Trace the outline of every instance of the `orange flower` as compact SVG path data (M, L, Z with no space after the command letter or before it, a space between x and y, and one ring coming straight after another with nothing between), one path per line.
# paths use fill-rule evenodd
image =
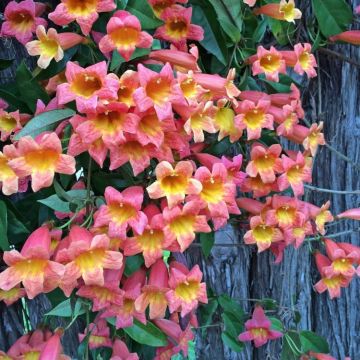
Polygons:
M23 178L27 176L31 176L32 183L31 184L33 191L38 191L45 187L49 187L53 182L55 172L57 173L70 175L75 173L75 159L71 156L62 154L61 142L58 136L54 133L43 133L34 139L29 136L25 136L20 139L15 148L14 145L9 145L12 151L17 152L17 156L8 162L9 166L14 170L18 177Z
M58 285L64 273L64 265L49 260L50 256L50 246L51 240L49 231L47 227L41 227L30 235L24 244L20 253L16 250L6 251L3 257L4 261L9 267L0 274L0 289L7 291L17 286L21 281L25 289L28 297L30 300L41 293L46 293L55 289Z
M5 153L0 152L0 186L2 191L4 195L10 195L18 192L18 185L19 180L16 174L9 164L12 155L17 155L12 153L13 148L9 146L5 146L3 150Z
M300 19L302 15L301 11L295 7L295 3L294 0L281 0L280 3L273 3L264 5L259 8L254 10L254 15L260 15L260 14L268 16L278 20L284 20L288 22L295 22L295 19Z
M306 150L310 150L311 156L315 156L317 149L319 145L325 145L325 143L324 134L322 133L323 127L323 122L318 123L320 124L313 123L310 128L308 136L304 139L303 144L303 145Z

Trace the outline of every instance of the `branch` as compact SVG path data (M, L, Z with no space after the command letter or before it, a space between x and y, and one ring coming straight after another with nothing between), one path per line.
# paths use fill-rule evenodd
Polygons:
M348 63L352 65L360 68L360 63L357 62L352 59L341 54L335 51L325 48L320 48L317 50L327 55L335 57Z
M304 184L304 187L308 189L313 191L320 192L336 194L342 195L353 194L359 194L360 196L360 190L346 191L327 189L314 186L306 184Z

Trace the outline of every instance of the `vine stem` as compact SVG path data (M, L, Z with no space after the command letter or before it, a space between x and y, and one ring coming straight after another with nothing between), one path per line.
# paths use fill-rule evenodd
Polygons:
M336 194L342 195L353 194L360 194L360 190L354 190L350 191L344 190L345 191L339 190L335 190L323 188L318 187L306 184L304 184L304 187L307 189L318 192L322 192Z

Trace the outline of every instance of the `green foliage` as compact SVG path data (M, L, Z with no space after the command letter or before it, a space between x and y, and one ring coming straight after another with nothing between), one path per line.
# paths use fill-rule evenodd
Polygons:
M209 232L211 233L200 233L199 237L201 245L202 250L205 257L206 259L210 254L212 249L215 241L215 233L213 232Z
M149 3L145 0L128 0L127 5L125 9L137 17L140 21L143 30L151 30L160 26L164 23L156 17Z
M9 250L9 244L7 236L7 231L8 227L7 220L7 209L6 204L2 201L0 201L0 248L4 251Z
M304 352L312 351L322 353L329 353L329 347L325 339L321 337L315 333L311 331L301 331L300 334L300 341Z

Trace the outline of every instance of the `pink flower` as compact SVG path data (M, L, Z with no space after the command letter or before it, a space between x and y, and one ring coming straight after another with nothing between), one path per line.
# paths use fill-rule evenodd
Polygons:
M201 283L202 273L198 265L196 265L190 270L183 265L177 262L172 262L169 267L169 271L170 275L169 280L169 284L170 290L165 294L168 301L170 313L177 311L181 311L181 316L183 317L189 313L197 307L199 302L203 303L207 303L206 287L205 283Z
M172 105L176 105L181 106L186 105L182 92L179 85L174 77L171 66L168 63L161 69L160 73L158 73L148 69L141 64L138 65L138 75L140 83L140 87L136 89L133 95L136 105L141 112L144 112L153 107L155 110L160 121L173 117Z
M154 37L159 39L168 41L175 45L180 50L186 51L186 43L188 39L191 40L201 41L204 36L203 34L204 32L201 26L191 24L192 9L191 7L185 8L179 5L174 5L167 8L161 13L161 18L165 23L164 25L156 29Z
M286 67L285 60L283 60L281 53L271 46L270 50L266 50L264 47L260 46L257 49L256 57L252 65L252 69L253 75L257 75L263 72L268 80L278 82L279 80L279 73L286 74Z
M92 26L99 16L98 13L103 12L109 12L115 9L116 7L114 0L95 0L83 2L82 0L61 0L61 3L57 5L56 9L51 13L49 15L49 19L58 25L63 26L75 21L78 23L84 35L89 35Z
M40 227L30 235L24 244L20 253L16 250L13 250L4 252L3 260L9 267L0 274L0 289L7 291L15 287L21 282L25 288L28 298L31 299L41 293L46 293L55 289L59 284L64 272L64 266L56 262L50 260L50 244L51 240L49 231L47 227Z
M94 323L90 323L88 327L85 330L84 334L78 334L79 342L82 342L89 332L90 334L88 343L89 349L95 349L99 347L112 347L112 341L110 337L110 330L105 319L96 318Z
M7 140L11 135L21 129L22 127L21 121L23 116L18 112L20 111L10 112L4 111L4 110L0 108L0 140L3 142Z
M14 145L9 145L6 151L13 151L14 157L7 163L21 179L30 175L32 182L31 185L34 192L38 191L45 187L49 187L53 182L55 173L66 174L70 175L75 173L75 159L71 156L62 154L61 141L55 133L42 133L34 139L29 136L25 136L20 139L15 148Z
M125 343L119 339L117 338L116 338L112 346L112 355L110 359L111 360L138 360L139 358L137 354L138 353L130 353Z
M143 196L144 192L142 187L138 186L127 187L124 191L120 192L109 185L105 190L105 195L106 205L102 205L98 211L94 226L96 227L100 226L109 225L109 236L118 236L125 239L127 230L129 226L139 234L142 234L147 224L147 216L140 210L143 202Z
M9 164L12 157L17 155L10 146L5 146L3 149L4 153L0 152L0 186L2 191L4 195L10 195L18 192L19 186L19 179L15 172Z
M137 47L142 48L149 48L152 44L152 39L151 35L144 31L141 31L141 24L137 17L126 11L121 10L114 13L107 25L107 34L100 40L99 45L100 50L104 53L108 53L116 49L125 60L129 61L133 53Z
M116 99L119 87L119 83L116 77L112 76L111 74L107 75L107 66L105 61L97 63L86 68L83 68L73 62L69 62L67 63L65 75L68 82L58 85L57 90L58 102L60 105L75 100L77 108L79 112L95 112L99 99Z
M282 332L271 330L271 322L266 316L262 307L257 305L254 310L252 318L245 323L245 327L246 331L240 334L238 338L241 341L254 341L255 347L259 347L265 344L270 340L274 340L283 336Z
M105 234L94 236L87 230L76 225L71 228L68 237L68 246L58 250L56 257L56 261L65 264L65 273L60 286L66 295L70 296L71 292L77 285L77 279L81 277L84 281L85 285L93 285L104 286L104 269L121 269L123 262L123 257L120 252L108 250L110 244L110 240Z
M261 132L264 127L273 131L273 116L270 114L268 112L270 105L270 101L264 100L260 100L256 103L246 100L239 104L236 110L238 114L235 118L235 123L237 127L241 130L247 129L247 139L250 140L259 139L261 136Z
M5 20L2 25L0 32L1 36L9 36L14 37L21 43L25 45L32 37L38 25L47 26L47 21L39 17L45 8L44 4L38 3L31 0L25 0L18 3L15 1L10 1L6 7L4 13Z

